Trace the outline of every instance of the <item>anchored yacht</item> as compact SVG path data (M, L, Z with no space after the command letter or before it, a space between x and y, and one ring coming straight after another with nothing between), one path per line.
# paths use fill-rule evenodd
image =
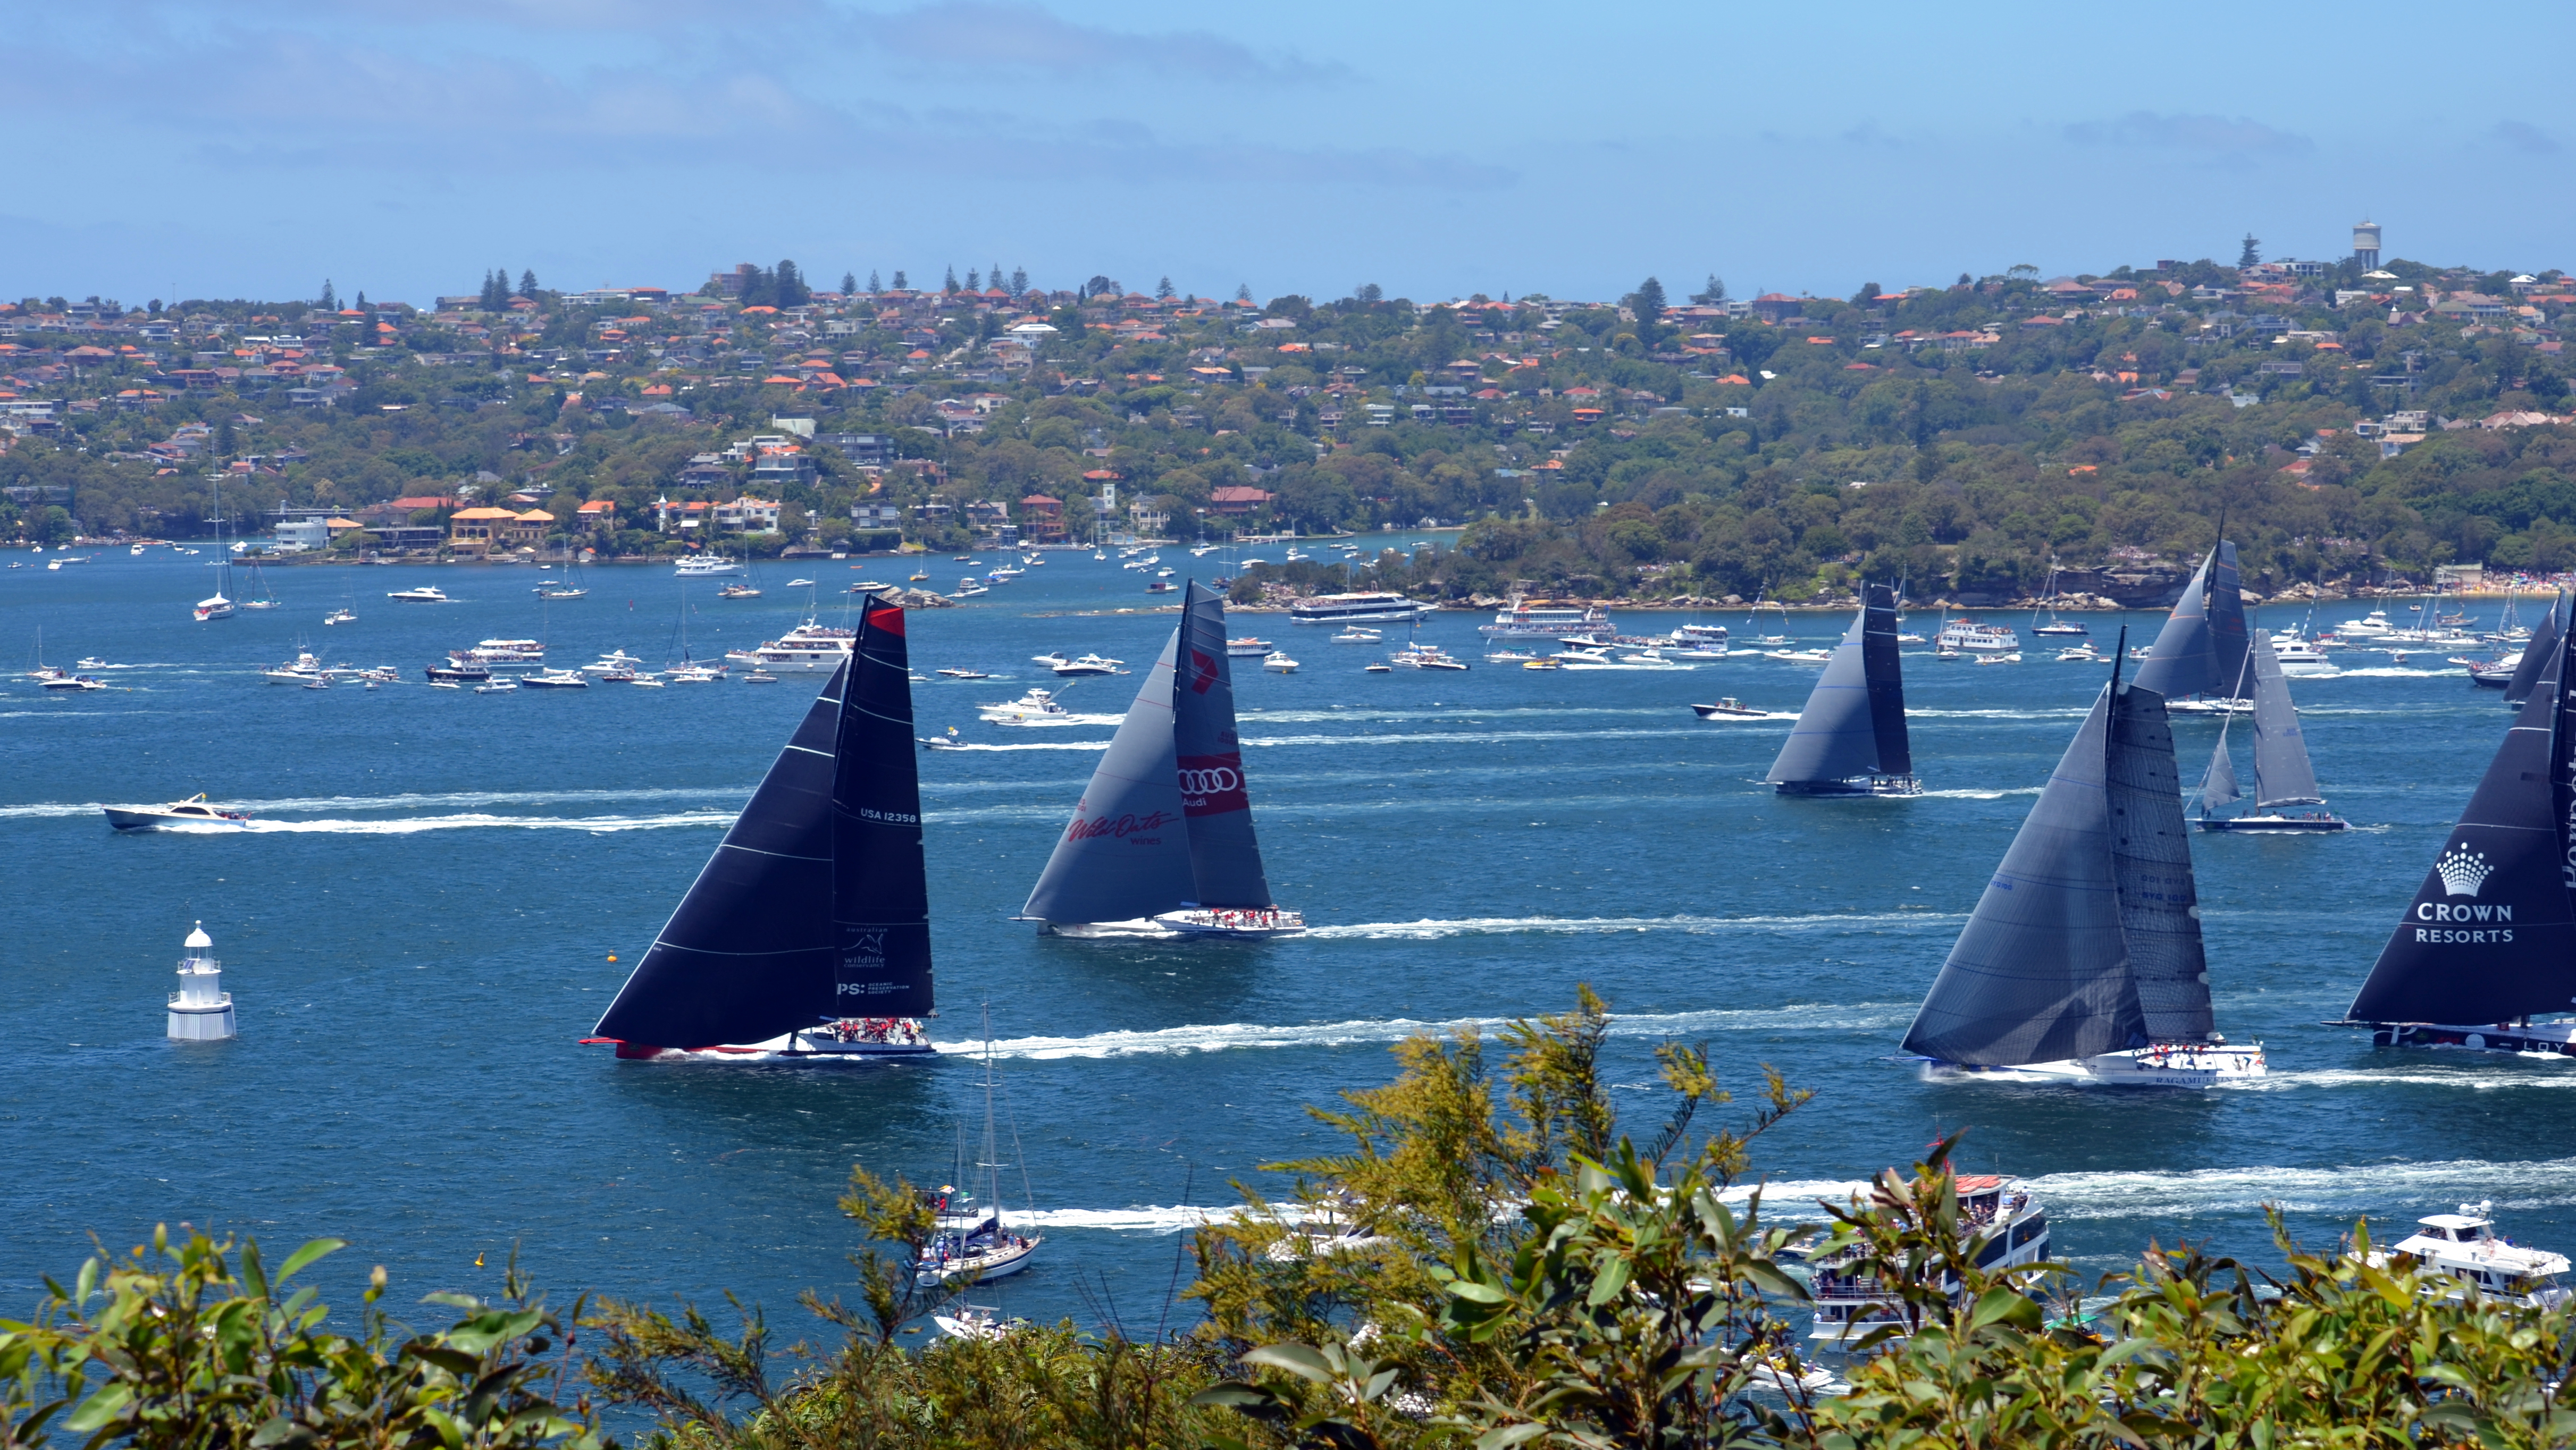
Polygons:
M811 618L776 639L763 643L755 648L728 652L725 658L732 663L770 671L831 672L849 659L856 631L821 626Z

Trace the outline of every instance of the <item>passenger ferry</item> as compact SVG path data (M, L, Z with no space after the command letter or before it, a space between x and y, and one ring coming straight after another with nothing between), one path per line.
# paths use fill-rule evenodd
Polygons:
M1316 596L1295 601L1290 608L1290 621L1297 625L1340 625L1350 623L1412 623L1431 611L1430 606L1410 600L1399 594L1388 592L1367 592Z
M1990 625L1969 619L1961 618L1947 621L1935 642L1937 649L1982 654L2016 652L2021 648L2017 633L2009 627Z
M1991 1234L1975 1257L1979 1268L1994 1271L2038 1263L2048 1259L2049 1229L2045 1211L2020 1180L2004 1176L1960 1174L1954 1179L1963 1236L1970 1240ZM1905 1328L1904 1301L1879 1278L1855 1272L1858 1250L1817 1261L1810 1288L1815 1308L1810 1338L1844 1346L1881 1328ZM1960 1285L1946 1277L1942 1288L1956 1295Z
M770 671L832 672L850 657L856 631L821 626L810 618L781 637L764 643L755 648L727 652L727 662Z
M1615 635L1605 609L1597 605L1585 607L1546 603L1533 604L1516 598L1496 614L1492 622L1479 628L1479 632L1490 640L1532 640L1577 641L1602 644L1612 643ZM1722 642L1724 630L1717 630Z
M511 668L530 668L543 666L546 651L541 641L530 639L494 639L483 640L470 649L449 651L449 659L456 664Z

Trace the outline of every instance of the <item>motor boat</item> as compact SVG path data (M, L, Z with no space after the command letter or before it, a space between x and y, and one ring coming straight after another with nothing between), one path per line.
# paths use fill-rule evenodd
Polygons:
M1053 673L1060 677L1077 678L1107 676L1123 672L1118 668L1124 661L1104 658L1094 654L1086 655L1051 666Z
M389 600L400 602L425 603L441 603L452 602L437 586L421 586L411 589L389 592L386 596Z
M762 591L750 585L737 583L726 586L718 590L718 597L726 599L760 598Z
M1383 641L1383 631L1354 625L1348 626L1331 637L1331 642L1337 644L1375 645Z
M2017 651L2004 653L1979 655L1974 658L1974 664L1981 666L2015 664L2022 662L2022 655Z
M938 669L934 673L940 677L962 680L970 680L990 678L990 673L969 669L951 667Z
M1259 659L1272 652L1273 646L1268 642L1252 636L1230 637L1227 647L1229 658L1246 658Z
M1708 719L1725 717L1738 718L1764 718L1769 712L1747 706L1734 697L1727 696L1711 704L1694 704L1690 707L1700 719Z
M644 662L641 658L630 655L620 649L603 655L592 663L581 667L583 673L598 676L608 676L624 673L630 674Z
M674 567L674 576L684 578L710 577L741 574L742 568L738 562L716 555L699 554L680 559Z
M522 678L520 682L524 687L532 689L587 689L591 681L582 673L570 670L556 669L538 671Z
M987 704L979 707L981 719L989 723L1011 725L1070 724L1071 713L1044 688L1033 688L1017 701Z
M2569 1271L2570 1259L2555 1252L2515 1244L2494 1234L2490 1202L2460 1205L2457 1213L2428 1215L2419 1219L2417 1231L2384 1251L2373 1250L2369 1258L2374 1266L2418 1268L2431 1278L2448 1282L2447 1297L2475 1297L2529 1309L2554 1310L2567 1304L2571 1290L2559 1280Z
M263 675L270 683L288 685L306 685L325 678L325 672L319 660L310 650L301 651L295 660L264 671Z
M120 831L149 830L176 826L246 827L252 818L248 813L228 811L211 806L203 792L184 800L161 806L110 806L102 808L111 826Z
M467 663L451 663L446 665L430 665L425 668L425 678L434 684L457 684L486 682L492 678L492 671L487 666Z
M324 621L325 625L336 625L355 622L357 617L353 610L344 607L333 611L327 615Z
M62 675L43 680L41 687L49 691L78 692L103 690L108 687L101 681L87 675Z
M1467 670L1468 666L1448 655L1437 646L1426 644L1417 644L1389 656L1389 663L1422 670L1454 672Z
M1263 669L1268 672L1284 674L1293 674L1297 669L1299 663L1282 651L1274 651L1263 659Z
M519 682L512 680L501 680L479 684L474 687L474 692L480 694L515 692L520 688Z
M2096 663L2104 661L2107 657L2098 650L2089 642L2061 650L2053 657L2057 663Z

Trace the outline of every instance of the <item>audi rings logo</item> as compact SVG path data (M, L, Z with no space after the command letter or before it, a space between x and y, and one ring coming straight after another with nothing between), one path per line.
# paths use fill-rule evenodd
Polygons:
M1231 793L1242 788L1242 779L1238 771L1225 767L1185 769L1177 772L1180 791L1187 796L1200 796Z

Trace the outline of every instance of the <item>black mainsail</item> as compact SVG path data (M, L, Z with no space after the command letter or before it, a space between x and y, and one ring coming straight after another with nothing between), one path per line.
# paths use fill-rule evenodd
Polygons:
M2568 600L2563 592L2556 597L2535 626L2505 690L2506 706L2518 709L2530 698L2542 667L2556 655L2564 634Z
M1920 786L1913 780L1897 639L1894 592L1886 585L1870 585L1862 608L1830 659L1766 778L1782 794L1914 793Z
M2104 687L1988 885L1904 1038L1905 1050L1957 1065L2008 1067L2079 1060L2157 1043L2210 1041L2212 1016L2191 868L2164 699L2154 691L2118 681Z
M2235 545L2221 538L2197 570L2150 649L2149 657L2140 667L2133 683L2170 701L2181 696L2216 693L2238 682L2244 669L2248 638Z
M837 670L595 1029L596 1036L629 1044L686 1049L761 1043L843 1017L918 1017L932 1011L933 994L918 786L903 611L872 599L866 607L850 661Z
M2255 632L2250 658L2253 684L2255 806L2259 810L2323 803L2295 705L2268 632Z
M2347 1013L2348 1020L2375 1024L2505 1023L2537 1013L2567 1011L2576 999L2576 907L2570 906L2576 859L2570 852L2569 748L2576 738L2571 729L2567 630L2540 665L2533 690Z
M1138 921L1186 907L1257 911L1273 907L1254 833L1235 712L1221 596L1191 581L1185 593L1182 620L1146 677L1023 909L1023 915L1058 924Z

